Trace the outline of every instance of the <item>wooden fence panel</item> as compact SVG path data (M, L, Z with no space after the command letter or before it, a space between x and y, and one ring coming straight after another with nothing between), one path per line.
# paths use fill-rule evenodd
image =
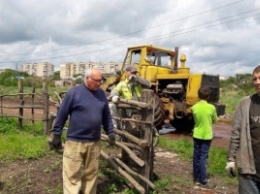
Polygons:
M44 133L48 135L50 130L49 117L50 117L49 112L50 107L51 103L49 98L50 96L48 92L48 87L46 83L44 81L42 91L42 93L36 93L35 91L35 87L32 88L32 93L24 93L23 90L23 85L22 80L19 80L18 85L18 93L14 94L6 94L0 95L0 117L13 117L18 118L17 126L19 130L23 130L23 126L24 120L31 120L33 128L34 131L35 127L35 121L42 121L44 128L43 126ZM17 114L16 114L12 111L10 110L17 110ZM31 117L28 116L29 113L31 113ZM38 110L42 110L41 114ZM35 117L37 113L38 117Z
M115 131L118 135L122 135L128 141L116 142L116 145L122 149L122 154L124 152L128 154L130 158L135 162L135 167L130 163L124 161L122 157L120 158L106 154L102 149L102 156L109 161L116 170L125 178L141 193L146 194L150 193L150 189L156 190L155 185L151 182L153 173L154 154L153 139L153 101L150 100L154 97L153 91L146 90L143 95L142 102L127 100L122 99L122 102L135 109L141 113L141 119L131 118L115 118L124 122L134 122L139 129L140 135L135 136L135 134L127 133L129 130L124 131L116 130ZM54 113L50 112L50 103L55 104L57 111L63 96L66 92L57 94L58 102L51 99L48 91L48 87L46 83L43 83L42 93L35 93L35 88L32 89L32 93L23 93L22 80L18 85L18 94L8 94L0 95L0 103L1 117L9 116L4 114L4 109L18 109L18 115L12 117L18 117L18 128L22 130L23 120L25 119L29 119L24 116L24 112L27 108L31 110L32 118L31 117L33 128L35 128L35 121L39 120L43 122L45 134L51 136L50 130L53 128L52 124L56 117L56 112ZM10 98L10 95L18 100L18 105L4 105L4 98ZM42 119L36 119L35 114L37 109L43 110ZM108 137L102 134L102 140L108 141ZM136 166L138 166L137 170L136 172ZM39 99L41 100L39 104Z

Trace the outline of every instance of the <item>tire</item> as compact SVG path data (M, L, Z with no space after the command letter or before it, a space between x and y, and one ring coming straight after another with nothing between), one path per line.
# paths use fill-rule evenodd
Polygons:
M153 136L153 147L154 147L158 144L159 136L159 131L164 123L164 121L166 118L165 110L164 109L164 105L160 98L155 94L153 92L152 95L147 95L147 89L144 89L143 91L142 98L142 102L150 103L152 105L153 117L153 124L152 128ZM150 89L149 91L151 91Z
M172 124L176 129L176 132L186 134L192 134L192 129L193 131L194 125L195 125L194 120L191 114L187 114L189 115L182 117L184 118L179 119L175 119Z
M164 120L167 118L166 115L164 108L164 105L160 98L155 94L153 92L153 95L146 95L146 93L148 90L149 89L144 89L143 91L142 98L142 102L146 102L152 104L153 108L152 110L154 114L153 125L158 129L156 130L160 130L163 124L164 124Z

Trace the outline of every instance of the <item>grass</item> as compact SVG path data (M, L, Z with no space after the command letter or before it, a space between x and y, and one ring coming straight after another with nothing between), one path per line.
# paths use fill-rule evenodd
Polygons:
M0 135L1 142L0 147L0 154L1 162L12 161L20 159L34 159L39 157L45 154L48 147L46 143L47 142L46 137L47 136L40 136L36 137L29 134L25 134L21 133L22 134L4 135Z
M173 151L178 154L181 158L182 159L187 160L191 160L192 154L192 150L193 146L189 140L175 140L173 141L168 139L161 136L159 139L159 141L158 146L164 148L169 149L167 150Z
M15 120L5 118L0 120L0 137L1 141L0 148L0 163L6 163L22 159L35 159L43 156L47 153L48 149L47 138L43 133L41 124L37 124L37 126L33 132L30 122L25 127L22 131L16 129L17 124ZM220 177L224 181L231 184L235 184L236 180L228 178L225 171L225 167L227 150L220 148L214 148L212 147L209 155L208 170L209 176L214 177ZM113 184L109 184L103 189L104 193L117 193L118 190L123 191L120 193L127 194L134 194L138 193L133 189L130 189L122 186L126 184L125 180L112 170L107 161L101 161L100 168L99 176L103 180L107 178L110 183L111 179ZM158 146L169 150L178 154L182 160L191 162L192 160L193 145L191 141L185 139L175 140L173 141L169 139L165 138L161 136L159 140ZM185 185L184 179L183 181L180 177L176 177L163 177L160 179L155 181L154 184L157 186L158 190L162 190L169 185L176 184ZM58 164L54 163L53 166L49 166L49 168L44 171L52 171L52 168L56 168ZM51 189L46 186L46 187L47 194Z
M226 184L227 185L233 185L235 188L237 184L237 179L232 179L228 176L226 171L225 168L227 160L227 149L221 148L216 148L211 146L209 154L207 171L208 173L208 177L215 179L220 180ZM158 146L169 150L179 155L179 157L183 160L187 161L192 162L193 150L193 142L189 140L184 139L184 140L180 139L172 141L171 139L165 138L161 136L159 140Z
M15 119L7 118L1 118L0 121L1 125L0 132L0 137L1 141L0 146L0 162L9 162L14 161L20 159L34 159L40 157L45 154L48 148L46 135L43 134L42 125L41 123L36 123L36 127L35 131L32 131L31 124L26 124L23 130L17 130L17 122Z
M174 182L174 178L169 176L167 176L165 177L155 181L154 183L158 191L160 191L164 190L166 187ZM153 191L155 192L152 192L152 194L157 194L157 191ZM162 192L158 192L160 193Z
M219 102L226 105L226 109L225 112L227 115L231 115L233 114L236 107L236 106L242 97L253 94L254 92L253 88L250 88L249 92L239 88L233 88L232 86L228 86L228 87L221 89L220 98Z
M192 161L193 151L193 143L189 140L183 140L181 139L172 141L171 139L160 137L159 142L159 147L165 148L178 154L182 160L191 161ZM226 173L225 168L226 162L227 150L223 148L217 148L211 147L210 149L208 163L208 171L209 175L219 175L226 176Z
M31 123L27 123L22 131L17 130L17 120L8 118L2 119L0 117L0 163L9 162L21 159L33 159L41 157L46 154L48 149L47 138L43 133L43 128L41 123L37 123L35 128L33 131ZM220 148L212 148L210 150L208 165L208 172L210 177L221 177L222 181L229 184L235 184L236 180L228 178L225 169L227 150ZM158 146L169 150L178 154L182 160L191 162L192 160L193 145L191 141L183 139L173 141L163 137L160 137ZM240 99L245 95L241 90L225 90L221 93L220 102L227 105L226 110L227 114L232 115L236 105ZM111 184L104 188L104 193L116 193L117 189L121 185L125 184L125 181L121 178L110 172L106 168L106 172L100 171L99 176L101 177L110 173L109 179L112 179L114 184ZM171 184L182 184L182 180L177 177L165 177L154 182L154 183L160 190ZM3 93L17 93L17 87L13 87ZM53 94L53 91L64 91L67 89L61 88L50 88L49 92ZM137 193L134 190L126 188L122 193L127 194ZM31 88L24 88L24 92L31 92ZM46 186L47 193L52 192L51 189ZM52 166L50 169L46 169L46 171L51 171ZM41 92L38 88L36 92ZM56 189L60 191L60 188Z

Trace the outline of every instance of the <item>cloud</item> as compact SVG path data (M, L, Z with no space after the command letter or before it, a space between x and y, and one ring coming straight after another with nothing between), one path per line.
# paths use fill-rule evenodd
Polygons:
M102 0L77 1L49 0L42 1L30 0L9 0L0 2L0 47L1 51L0 56L1 67L15 66L26 62L49 61L59 68L59 63L69 61L81 61L122 62L128 46L145 43L173 49L178 46L181 52L187 55L187 65L194 71L227 76L237 73L251 73L254 67L260 63L259 51L260 15L260 2L252 0L231 0L223 2L210 0L188 1L184 3L180 0L173 1L167 0L158 1L154 0L125 1L115 0L108 1Z

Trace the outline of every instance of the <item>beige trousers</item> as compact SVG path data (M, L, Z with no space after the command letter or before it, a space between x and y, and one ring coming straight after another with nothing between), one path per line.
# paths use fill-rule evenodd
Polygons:
M67 140L64 147L63 160L63 194L79 194L80 190L81 190L83 194L96 194L97 178L99 165L99 161L101 149L101 141L95 142L78 142Z

